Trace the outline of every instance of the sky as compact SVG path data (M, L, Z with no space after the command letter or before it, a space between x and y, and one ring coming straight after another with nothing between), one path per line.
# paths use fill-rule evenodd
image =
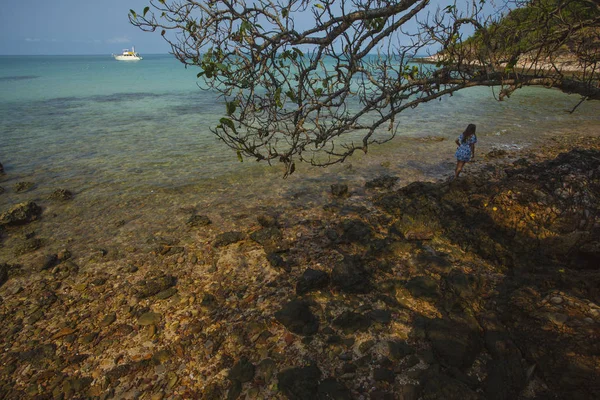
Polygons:
M45 55L78 54L106 54L119 53L124 49L133 46L142 54L153 54L168 53L170 48L158 33L146 33L129 24L128 15L129 9L140 11L148 4L148 0L3 0L0 9L0 55Z
M124 49L133 46L143 55L152 54L167 54L171 48L162 38L158 32L145 32L129 24L128 15L130 8L140 13L148 4L148 0L3 0L0 9L0 55L36 55L95 54L99 55L119 53ZM295 20L297 27L314 23L312 16L307 13L305 21ZM446 5L448 1L434 0L431 5Z

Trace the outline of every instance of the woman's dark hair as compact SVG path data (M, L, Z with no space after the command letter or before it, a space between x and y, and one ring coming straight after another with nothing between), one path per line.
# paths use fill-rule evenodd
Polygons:
M476 129L476 125L474 124L469 124L465 130L463 134L463 138L467 138L475 134Z

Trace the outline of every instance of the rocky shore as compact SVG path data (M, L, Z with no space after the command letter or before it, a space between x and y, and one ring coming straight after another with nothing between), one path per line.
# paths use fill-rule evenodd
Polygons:
M467 165L464 176L453 182L417 182L398 188L397 177L383 176L359 188L368 195L357 201L352 184L333 185L326 205L316 210L260 213L245 230L222 230L208 210L191 210L177 233L150 236L147 240L108 254L100 242L94 255L76 253L73 243L52 243L52 237L37 237L41 226L52 223L49 213L70 205L75 194L60 188L42 201L27 200L0 210L0 245L11 258L0 260L0 398L63 399L67 398L130 399L441 399L594 399L600 396L600 143L598 137L559 137L544 147L525 153L489 152L481 163ZM4 190L28 192L32 185L25 183Z

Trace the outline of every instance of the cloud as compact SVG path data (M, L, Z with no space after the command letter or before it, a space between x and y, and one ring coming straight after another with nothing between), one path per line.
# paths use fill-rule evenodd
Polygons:
M42 40L38 38L25 38L25 41L28 42L39 42Z
M124 43L129 43L132 41L127 37L117 37L107 40L107 43L111 44Z

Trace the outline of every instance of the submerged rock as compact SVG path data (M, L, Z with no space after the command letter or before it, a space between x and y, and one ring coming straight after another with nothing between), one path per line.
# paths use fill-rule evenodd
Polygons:
M234 231L226 232L219 235L215 238L214 245L216 247L224 247L229 245L243 240L245 236L242 232Z
M74 196L72 192L68 190L64 189L58 189L56 190L50 194L48 198L51 200L64 201L71 200Z
M301 400L313 400L319 398L319 381L322 374L319 368L315 365L311 365L306 367L302 367L287 369L277 374L278 382L278 387L281 392L290 399Z
M4 263L0 264L0 288L8 279L8 271L9 267L8 264Z
M370 189L385 189L389 190L399 181L399 177L394 177L387 175L385 175L370 181L365 184L365 188Z
M192 227L198 227L207 226L211 224L212 224L212 222L208 216L204 215L193 215L188 219L187 224L188 225Z
M26 192L27 191L35 186L35 183L31 182L18 182L13 187L15 192L18 193Z
M328 286L329 282L329 276L326 272L312 269L308 268L304 273L296 285L296 294L300 296L311 291L316 290L322 289Z
M342 261L336 264L333 269L331 275L331 280L334 286L343 291L349 293L368 293L372 288L369 275L363 265L363 261L357 257L345 257Z
M0 225L12 226L21 225L27 224L38 219L42 212L42 208L33 202L26 202L18 204L13 207L8 211L4 213L0 214Z
M344 184L332 184L331 187L331 192L333 196L338 197L344 197L348 195L348 185Z
M318 320L311 311L307 302L299 300L293 300L284 305L283 308L275 313L275 318L289 330L294 333L307 336L315 334L318 330L319 326L319 322Z

